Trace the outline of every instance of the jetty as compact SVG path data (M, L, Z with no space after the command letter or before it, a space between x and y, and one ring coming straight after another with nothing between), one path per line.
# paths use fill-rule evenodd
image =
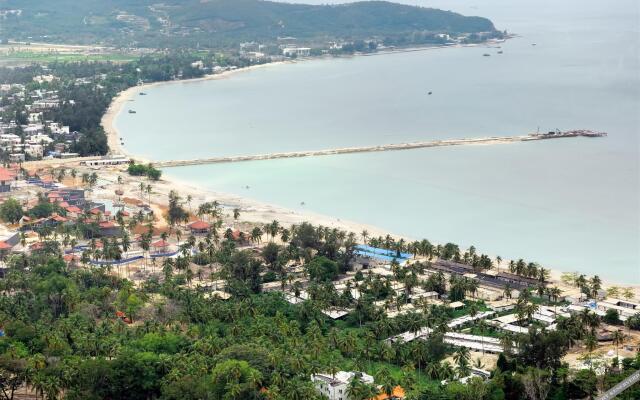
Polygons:
M435 147L470 145L486 145L501 144L576 137L599 137L606 136L606 132L598 132L587 130L571 130L569 131L554 131L546 133L534 133L526 135L470 138L424 141L356 147L348 147L332 149L288 152L281 152L251 155L227 156L178 160L159 161L152 164L156 167L161 168L208 164L225 163L279 159L324 156L360 153L405 150Z

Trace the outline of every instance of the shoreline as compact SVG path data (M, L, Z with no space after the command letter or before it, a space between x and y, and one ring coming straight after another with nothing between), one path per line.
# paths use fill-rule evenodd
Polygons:
M149 161L137 155L127 152L120 144L120 134L115 124L115 119L127 102L136 94L146 89L168 84L189 83L204 81L226 79L240 72L247 72L269 66L275 66L285 64L295 63L295 61L280 61L255 65L251 66L223 72L218 74L210 74L202 77L182 80L163 81L159 82L145 83L141 85L133 86L119 93L111 102L107 110L101 119L101 123L106 135L109 148L109 154L119 154L134 158L141 162L149 162Z
M222 79L226 79L238 73L251 71L256 69L276 66L286 64L293 64L304 61L311 60L318 60L338 58L366 57L423 51L438 50L454 48L477 47L483 46L490 48L516 36L510 36L498 41L492 41L481 43L426 46L417 46L385 49L372 53L367 53L348 55L342 55L338 56L326 55L315 57L307 57L293 60L279 61L264 63L222 72L218 74L211 74L196 78L178 80L154 82L133 86L119 93L112 100L107 110L101 119L101 125L106 133L109 147L109 154L116 154L125 155L137 159L142 162L147 162L149 161L140 156L129 153L120 145L120 137L118 129L115 126L115 119L120 112L122 108L132 97L136 93L145 89L167 84L188 83Z
M267 223L276 220L285 225L298 224L305 221L317 225L321 225L356 233L358 238L363 230L367 230L370 236L384 236L388 234L397 239L402 238L409 242L417 239L403 235L397 234L376 226L338 218L310 211L297 211L284 207L263 202L239 195L198 187L192 183L170 177L164 174L160 182L169 188L178 191L184 199L187 195L191 195L195 205L202 202L216 200L227 207L239 207L241 211L241 219L245 222ZM120 145L119 131L115 126L115 119L127 102L137 93L159 85L226 79L240 73L283 64L291 64L311 59L320 59L335 58L327 56L265 63L191 79L156 82L131 87L119 93L113 100L101 120L101 124L107 135L110 154L118 154L133 158L138 162L146 163L151 161L127 151ZM407 52L422 51L460 47L492 46L502 42L476 44L444 46L435 46L397 49L370 54L362 54L362 56L369 56ZM563 273L582 273L578 271L565 271L545 266L549 273L549 282L558 287L568 287L560 280ZM624 285L601 277L604 287L629 287L634 289L636 296L640 296L640 283ZM500 266L495 267L503 270L508 268L508 260L503 260ZM342 57L352 57L361 55L350 55ZM167 190L163 195L168 196Z

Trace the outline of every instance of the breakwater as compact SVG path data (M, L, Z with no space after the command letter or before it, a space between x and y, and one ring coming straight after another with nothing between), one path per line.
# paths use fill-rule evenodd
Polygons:
M495 137L468 138L412 142L371 146L337 148L333 149L287 152L280 152L252 155L229 156L161 161L153 163L156 167L162 168L195 165L236 162L309 157L372 152L406 150L422 148L467 145L489 145L565 138L586 137L597 137L606 136L606 133L587 130L572 130L570 131L559 131L542 134L532 134L515 136Z

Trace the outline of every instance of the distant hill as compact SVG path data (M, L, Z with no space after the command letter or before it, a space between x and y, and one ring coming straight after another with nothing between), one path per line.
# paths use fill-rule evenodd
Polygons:
M248 40L274 40L279 37L292 36L303 40L339 38L363 39L370 36L405 35L415 32L475 33L496 31L491 21L480 17L468 17L452 12L398 4L382 1L369 1L339 5L315 5L291 4L257 0L0 0L0 38L73 43L98 43L155 47L198 44L207 47L218 47Z

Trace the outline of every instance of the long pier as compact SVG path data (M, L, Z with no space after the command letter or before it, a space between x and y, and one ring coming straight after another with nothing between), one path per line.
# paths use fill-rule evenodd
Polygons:
M265 154L201 158L182 160L159 161L152 164L157 167L162 168L194 165L224 163L292 158L310 157L334 155L358 153L404 150L435 147L469 145L487 145L500 144L575 137L597 137L606 136L607 133L585 130L563 131L551 132L544 134L532 134L516 136L469 138L412 142L371 146L337 148L335 149L269 153Z

